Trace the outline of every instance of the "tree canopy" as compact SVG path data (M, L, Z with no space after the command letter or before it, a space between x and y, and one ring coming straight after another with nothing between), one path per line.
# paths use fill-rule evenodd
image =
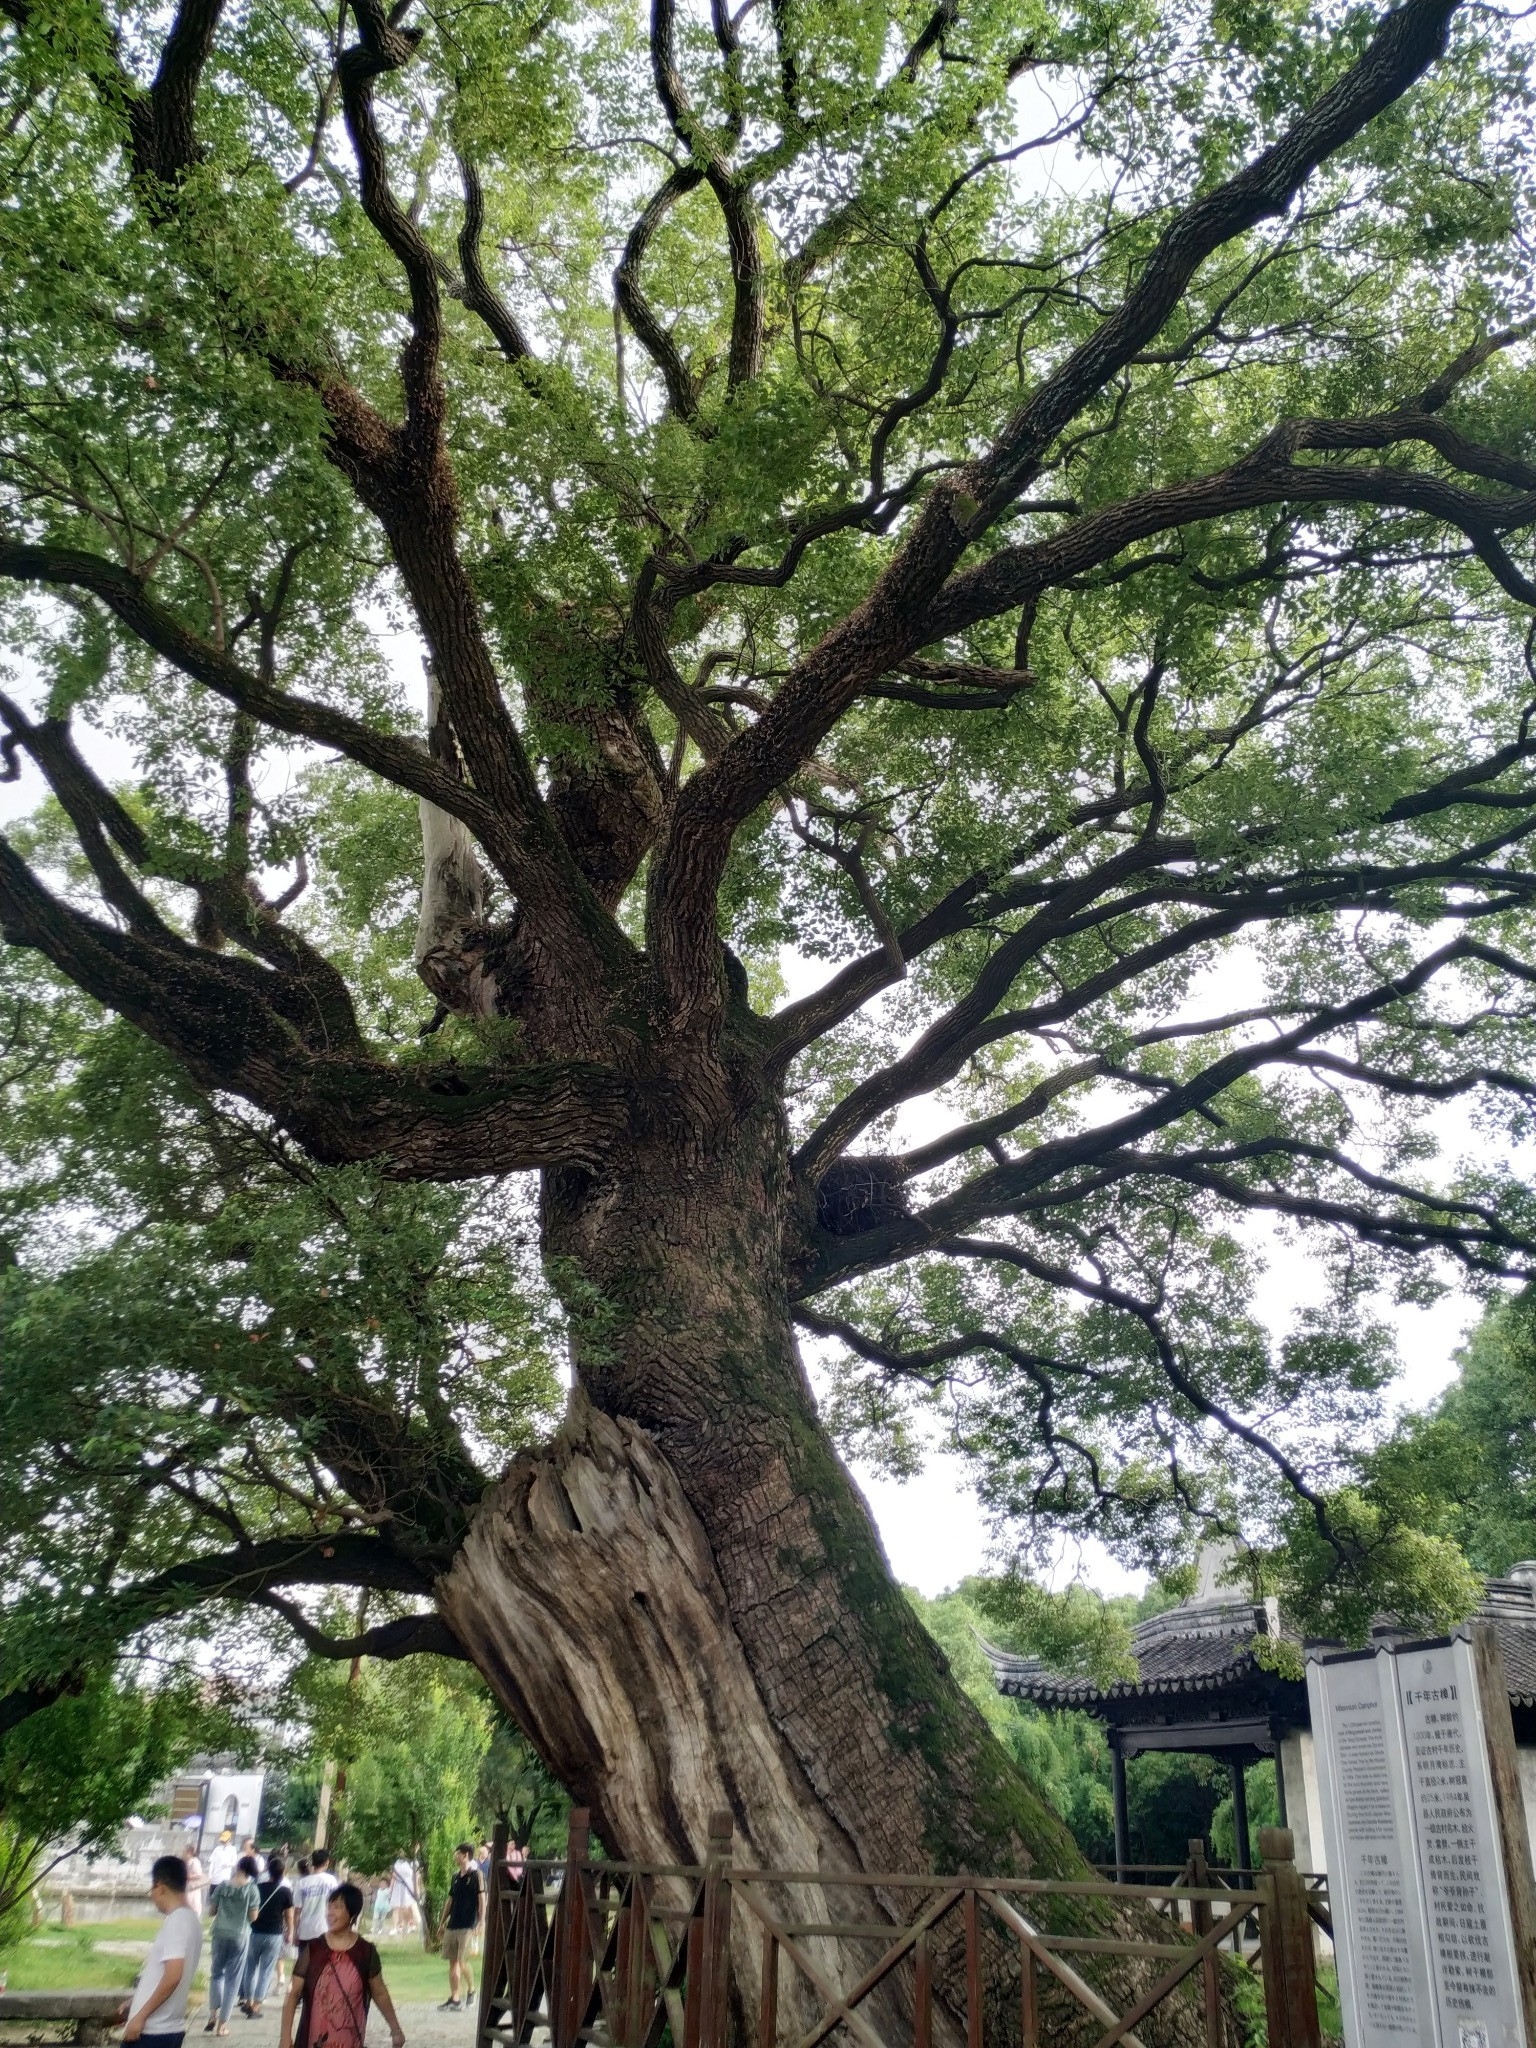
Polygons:
M916 1628L807 1392L790 1325L826 1344L840 1440L902 1448L927 1403L943 1408L1025 1553L1092 1528L1140 1563L1178 1556L1196 1525L1312 1545L1298 1599L1447 1614L1473 1583L1447 1530L1386 1541L1361 1504L1357 1457L1394 1366L1381 1300L1528 1279L1536 1237L1530 1190L1500 1162L1530 1116L1536 718L1530 45L1497 13L1441 0L1305 9L1286 0L726 0L317 8L308 0L0 0L0 630L11 659L0 761L50 806L0 846L0 927L16 952L17 1217L0 1512L31 1535L6 1608L6 1711L46 1694L61 1599L105 1642L207 1597L258 1599L329 1655L465 1646L571 1783L590 1767L635 1832L673 1826L653 1787L700 1758L690 1828L715 1795L709 1744L633 1767L667 1717L603 1718L659 1679L632 1599L707 1598L717 1747L794 1755L804 1777L761 1796L888 1870L910 1836L955 1859L1052 1831ZM354 1640L318 1628L299 1588L358 1584L400 1602ZM1300 1250L1315 1287L1278 1330L1255 1307L1267 1245ZM549 1407L551 1333L567 1340L577 1395L548 1462L514 1457ZM508 1534L580 1460L608 1510ZM830 1755L885 1757L864 1787L818 1790ZM566 1632L554 1558L581 1577L590 1635ZM1446 1105L1474 1120L1476 1157L1441 1156ZM537 1689L508 1645L538 1643Z
M4 1661L9 1674L56 1667L61 1656L108 1667L123 1642L164 1620L182 1645L208 1600L256 1598L307 1640L331 1640L279 1586L350 1584L359 1544L389 1545L391 1516L409 1502L418 1518L452 1519L512 1447L549 1422L555 1396L547 1298L537 1280L525 1219L495 1191L398 1187L361 1168L315 1169L260 1122L208 1101L156 1047L12 954L5 956L7 1183L0 1198L9 1262L0 1268L6 1365L0 1380L0 1542L6 1551ZM375 1573L380 1650L456 1649L419 1602L429 1583L405 1555ZM219 1562L233 1544L252 1552L248 1577L225 1575Z
M122 1672L98 1664L75 1689L0 1733L0 1951L19 1935L29 1920L32 1891L68 1856L112 1849L130 1816L146 1814L165 1779L197 1749L254 1748L255 1737L232 1688L192 1669L158 1669L142 1658Z

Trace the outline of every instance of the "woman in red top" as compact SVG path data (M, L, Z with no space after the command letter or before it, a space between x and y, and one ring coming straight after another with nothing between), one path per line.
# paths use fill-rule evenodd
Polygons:
M404 2048L405 2037L383 1978L378 1950L355 1931L364 1898L356 1884L342 1883L327 1900L327 1933L300 1946L281 2020L279 2048L294 2048L293 2013L303 1999L296 2048L364 2048L369 2002L377 2003L390 2029L392 2048Z

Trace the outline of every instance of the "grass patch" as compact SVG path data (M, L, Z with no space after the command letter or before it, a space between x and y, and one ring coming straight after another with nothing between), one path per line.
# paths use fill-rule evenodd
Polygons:
M9 1991L132 1988L140 1965L133 1957L98 1953L94 1943L101 1938L125 1940L152 1939L153 1929L141 1935L141 1922L111 1922L72 1930L40 1930L40 1938L28 1938L0 1953L0 1968L7 1973Z
M101 1952L102 1942L152 1942L160 1923L154 1914L93 1923L70 1929L48 1924L0 1954L0 1966L7 1974L10 1991L131 1988L139 1973L140 1957ZM447 1967L441 1957L425 1953L418 1936L379 1943L386 1983L397 2002L434 2002L447 1998ZM194 1981L195 1991L206 1993L208 1937L205 1921L203 1958ZM478 1992L478 1958L472 1967Z

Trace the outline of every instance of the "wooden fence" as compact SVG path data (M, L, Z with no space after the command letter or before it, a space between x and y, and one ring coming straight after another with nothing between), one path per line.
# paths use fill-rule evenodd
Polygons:
M985 2048L984 1942L1002 1939L1018 1946L1017 2030L1024 2048L1042 2048L1042 1977L1047 1976L1100 2026L1094 2048L1144 2048L1135 2029L1194 1973L1199 1973L1207 2048L1230 2048L1217 1950L1228 1936L1262 1984L1269 2048L1320 2048L1312 1925L1327 1922L1325 1901L1296 1870L1289 1830L1261 1830L1262 1868L1239 1887L1205 1866L1203 1843L1191 1843L1191 1861L1171 1879L1131 1883L755 1870L732 1865L730 1816L712 1823L707 1860L697 1867L593 1860L586 1812L572 1814L566 1856L507 1868L505 1830L498 1830L491 1872L476 2048L581 2048L729 2048L732 1946L761 1957L755 2011L736 2014L754 2048L814 2048L840 2032L839 2048L933 2048L935 2033ZM1169 1921L1165 1940L1049 1932L1037 1918L1045 1899L1156 1907ZM1072 1958L1139 1959L1144 1990L1121 2012L1079 1974ZM870 1895L862 1918L799 1920L781 1902L809 1892ZM816 1949L828 1940L879 1951L853 1983L840 1983ZM963 1957L964 2012L954 1983L946 2007L936 2014L935 1951ZM889 1917L875 1894L911 1900L900 1918ZM1256 1944L1240 1945L1244 1923L1257 1930Z

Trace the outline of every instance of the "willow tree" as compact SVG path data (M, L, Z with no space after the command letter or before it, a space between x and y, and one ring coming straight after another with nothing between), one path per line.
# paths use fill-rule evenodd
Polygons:
M1536 518L1525 387L1530 162L1521 47L1490 11L1412 0L1395 11L996 0L507 6L3 0L5 618L22 666L5 755L51 788L74 839L0 865L3 929L317 1160L415 1182L538 1173L543 1261L568 1323L575 1390L561 1431L486 1489L363 1500L343 1542L239 1531L198 1556L198 1585L228 1596L339 1579L417 1589L619 1849L696 1854L710 1809L731 1806L750 1858L775 1866L1067 1865L1071 1843L989 1736L903 1600L807 1384L795 1324L847 1346L892 1388L969 1374L1000 1491L1046 1526L1093 1515L1133 1535L1237 1499L1245 1471L1279 1470L1333 1537L1326 1456L1382 1364L1353 1317L1391 1267L1520 1270L1530 1238L1515 1189L1437 1172L1417 1112L1461 1094L1519 1113L1533 781L1524 537ZM418 1011L405 1017L382 947L330 947L325 871L402 796L420 802ZM1328 1295L1271 1351L1246 1307L1253 1213L1312 1230Z

